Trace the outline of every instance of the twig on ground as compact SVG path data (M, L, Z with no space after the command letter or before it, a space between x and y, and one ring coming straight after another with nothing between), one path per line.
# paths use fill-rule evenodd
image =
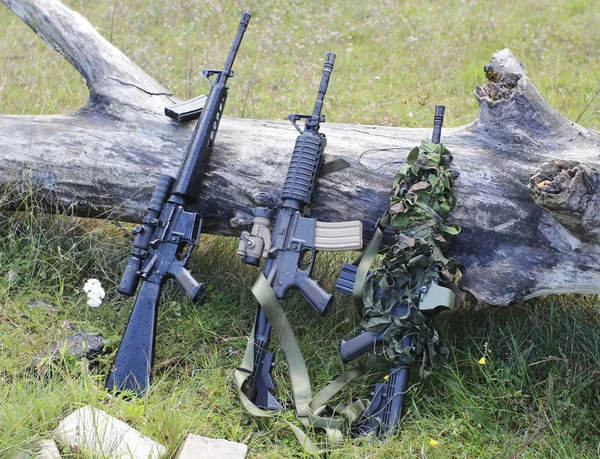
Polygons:
M176 365L185 358L181 355L178 355L165 360L155 365L154 369L156 372L161 371L167 368L167 367L171 367Z
M526 447L530 445L537 436L553 423L556 419L566 408L570 404L565 403L561 409L551 418L548 421L545 425L541 427L509 458L514 459L518 457L518 456Z

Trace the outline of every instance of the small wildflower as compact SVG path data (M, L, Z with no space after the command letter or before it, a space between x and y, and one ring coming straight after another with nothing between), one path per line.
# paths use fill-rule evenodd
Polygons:
M95 308L100 306L104 297L105 297L105 292L101 285L100 281L96 279L92 278L87 280L82 290L87 294L88 298L87 304L91 307Z
M487 342L485 343L484 344L484 350L483 355L478 362L480 366L481 365L485 365L487 362L487 360L486 359L489 353L489 347Z
M383 378L385 382L386 380L386 383L389 379L389 375L385 375Z
M439 442L433 439L430 439L429 444L430 446L434 446L433 447L438 445L439 443Z

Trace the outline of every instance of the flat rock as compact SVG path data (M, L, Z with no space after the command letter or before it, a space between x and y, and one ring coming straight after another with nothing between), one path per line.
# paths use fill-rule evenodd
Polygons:
M61 459L61 455L59 451L55 441L52 439L47 439L39 442L38 446L40 449L38 453L33 457L36 459Z
M20 451L13 452L12 455L8 456L8 459L31 459L31 455L27 452L19 450Z
M41 367L47 368L50 363L54 362L63 348L66 355L71 355L79 359L84 357L91 362L95 360L104 351L104 338L102 334L94 332L79 331L66 339L58 343L42 355L35 356L32 362L34 368L39 371L45 369Z
M86 406L70 414L60 423L55 432L55 437L59 443L71 449L71 451L76 451L113 459L158 459L166 453L166 447L143 435L130 426L100 410Z
M58 309L56 305L51 302L44 299L35 299L37 300L30 301L28 305L31 309L42 309L46 311L50 314L54 315L58 314Z
M199 435L189 434L184 442L179 449L175 459L244 459L247 452L247 445L222 439L216 439L204 437Z
M85 357L89 360L94 360L98 355L102 353L104 346L104 338L101 333L96 333L80 331L70 336L67 341L67 353L76 357L77 358L81 358ZM55 348L56 351L59 348Z

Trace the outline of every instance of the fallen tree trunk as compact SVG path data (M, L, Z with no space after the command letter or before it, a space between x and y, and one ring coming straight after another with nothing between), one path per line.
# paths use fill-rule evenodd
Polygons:
M543 100L521 65L507 49L494 54L486 69L489 82L474 91L480 106L479 119L468 125L444 130L442 141L455 154L452 166L461 174L455 185L458 205L449 218L463 227L451 253L462 263L464 273L459 285L481 302L497 306L549 293L600 293L600 206L598 197L600 133L586 129L562 117ZM73 115L41 116L0 116L0 185L21 196L24 185L51 208L67 208L75 215L140 222L159 172L175 175L195 123L179 125L163 116L163 107L176 101L170 93L103 38L82 17L55 0L2 0L8 7L79 70L91 91L88 105ZM251 207L276 205L297 132L287 122L223 118L197 207L204 217L204 231L233 236L251 221ZM362 219L368 239L376 221L386 208L390 183L399 163L413 146L430 136L430 130L326 123L321 130L328 136L327 158L345 158L352 167L320 178L312 215L326 221ZM395 161L372 172L375 166Z

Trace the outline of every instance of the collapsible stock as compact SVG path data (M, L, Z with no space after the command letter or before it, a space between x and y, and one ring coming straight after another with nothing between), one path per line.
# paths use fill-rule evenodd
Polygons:
M400 366L391 370L387 380L382 383L377 383L372 393L372 400L368 407L363 413L363 420L353 431L354 435L374 434L381 438L394 435L397 431L402 410L405 404L406 394L408 390L408 386L410 369L408 366Z

